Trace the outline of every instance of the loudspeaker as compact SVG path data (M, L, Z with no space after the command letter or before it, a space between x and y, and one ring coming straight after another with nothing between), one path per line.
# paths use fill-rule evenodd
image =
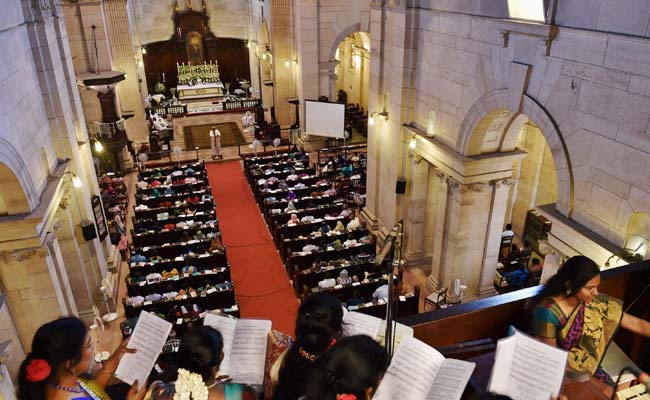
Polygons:
M406 190L406 179L402 178L398 178L396 182L396 188L395 190L396 194L404 194Z
M95 224L89 221L83 221L81 225L82 229L83 236L86 241L89 241L94 239L97 238L97 234L95 226Z

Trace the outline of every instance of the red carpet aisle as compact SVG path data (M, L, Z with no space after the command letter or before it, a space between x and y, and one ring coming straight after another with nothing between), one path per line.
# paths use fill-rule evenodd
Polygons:
M219 224L227 250L227 256L231 266L231 275L235 285L236 298L240 303L242 317L251 317L271 319L275 329L293 336L298 302L282 262L255 201L239 161L217 163L205 163L216 206Z

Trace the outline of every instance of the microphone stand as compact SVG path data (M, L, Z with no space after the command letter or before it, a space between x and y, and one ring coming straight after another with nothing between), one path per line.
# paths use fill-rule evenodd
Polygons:
M401 220L392 229L397 233L393 236L389 236L386 240L390 240L390 245L393 251L388 263L388 291L386 315L385 347L390 359L394 352L395 331L394 320L395 316L394 304L395 296L393 271L397 264L399 275L399 268L401 268L403 243L403 224ZM399 241L398 246L395 248L395 241Z

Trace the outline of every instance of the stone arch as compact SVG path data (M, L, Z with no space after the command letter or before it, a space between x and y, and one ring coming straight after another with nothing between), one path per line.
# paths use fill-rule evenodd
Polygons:
M27 167L20 156L9 142L0 137L0 197L2 197L3 208L3 212L9 215L23 214L28 213L37 207L38 203L38 197Z
M356 32L361 31L361 24L359 21L348 26L339 32L339 33L334 39L330 46L328 55L328 59L323 61L330 61L335 59L336 50L341 42L347 37Z
M458 153L468 156L475 156L486 153L484 143L485 132L476 133L476 129L486 116L493 115L495 111L508 112L512 113L509 123L502 127L499 147L498 151L510 151L514 149L519 130L515 127L523 122L522 115L528 118L540 129L546 140L552 154L556 169L558 181L558 193L556 209L564 215L571 219L574 199L574 179L568 149L557 124L547 110L531 97L527 95L523 96L521 112L510 110L508 106L508 89L499 89L486 94L473 104L461 124L457 148Z

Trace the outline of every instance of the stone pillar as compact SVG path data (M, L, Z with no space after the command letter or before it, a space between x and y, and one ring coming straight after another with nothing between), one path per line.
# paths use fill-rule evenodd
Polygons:
M317 99L319 94L318 67L318 50L319 46L318 23L318 0L295 0L296 19L295 17L296 28L297 58L298 60L297 89L300 102L300 118L301 124L300 128L304 132L305 127L304 122L304 105L305 99Z
M508 198L510 187L514 182L508 179L490 182L489 190L491 191L491 196L489 217L486 232L486 239L484 249L484 254L481 274L479 286L479 297L485 297L492 296L497 294L493 283L496 271L499 255L503 222L504 220L508 205Z
M319 83L320 81L319 90L319 96L326 96L330 102L336 102L336 85L338 77L335 72L336 67L339 62L335 60L331 60L326 62L319 62Z
M131 111L135 116L126 120L126 130L130 140L142 142L147 141L147 130L143 101L144 96L141 94L138 80L145 75L139 72L135 56L136 52L133 41L127 13L127 0L107 0L103 4L110 40L110 48L113 70L120 70L126 72L126 79L116 87L120 114ZM141 54L138 54L138 59L141 59Z
M408 182L409 187L407 196L406 213L404 224L406 243L404 256L411 266L417 264L423 259L425 254L424 241L425 221L428 186L428 176L429 164L423 161L422 157L415 155L410 156L411 163L410 176Z
M294 119L294 106L283 99L297 95L296 94L294 75L296 68L294 49L294 30L295 26L293 19L293 0L274 0L271 4L270 14L272 47L274 50L274 67L275 97L274 102L276 115L278 122L283 127L289 127ZM289 61L288 68L285 64Z
M23 8L34 60L39 77L40 88L43 98L44 108L50 124L50 131L56 146L56 154L58 159L71 159L71 170L75 172L82 181L82 188L74 192L83 218L92 218L92 210L90 202L90 196L99 192L89 143L80 146L79 142L87 142L88 138L73 66L68 37L59 1L46 2L24 2ZM99 240L94 240L95 255L102 271L107 269L102 245ZM91 9L100 4L100 1L94 1L81 3ZM91 20L100 18L93 11L87 15ZM98 46L107 46L99 42ZM58 204L49 205L55 208Z
M76 311L69 306L74 304L57 267L55 235L50 233L46 238L44 246L0 254L0 280L23 348L28 352L31 346L31 342L34 334L41 325L62 315L71 315Z
M438 206L436 212L436 227L434 235L431 272L427 280L427 286L431 289L436 290L442 287L452 288L455 279L460 279L462 284L469 286L464 295L464 301L475 298L479 291L481 268L486 242L486 227L490 218L490 210L492 195L492 191L488 190L488 185L483 183L475 183L462 185L440 173Z
M62 287L62 295L67 313L74 315L78 315L78 310L76 306L66 267L60 245L54 233L50 233L46 239L46 244L54 267L56 271L56 276Z
M450 184L452 189L457 188L458 184L454 181L450 181L440 169L433 167L436 179L430 182L438 188L432 195L438 197L435 200L434 221L433 240L431 244L432 250L431 249L432 258L431 271L427 279L427 287L431 292L440 289L442 284L443 247L445 242L445 238L448 215L448 203Z

